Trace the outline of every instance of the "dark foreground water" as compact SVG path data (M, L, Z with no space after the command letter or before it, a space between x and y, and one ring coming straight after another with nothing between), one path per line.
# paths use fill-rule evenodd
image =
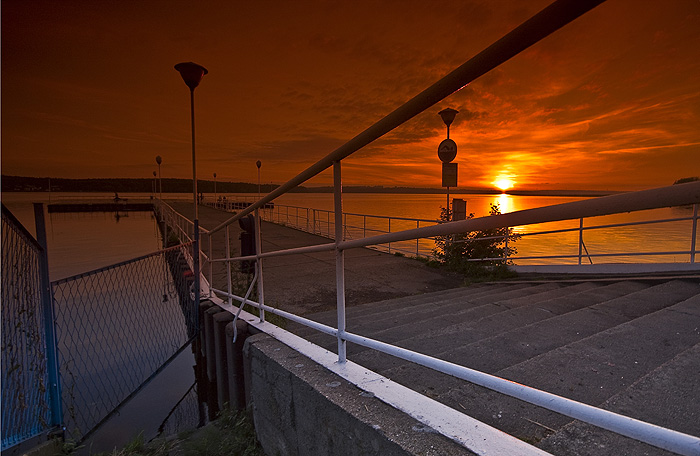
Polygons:
M47 241L49 246L50 279L54 281L152 253L161 249L162 241L154 215L150 212L108 213L79 213L49 214L45 211ZM200 421L195 385L194 358L191 347L187 347L159 374L83 443L84 447L78 452L84 454L106 451L123 446L141 433L147 441L162 432L167 435L197 426ZM29 231L36 234L32 202L50 203L48 194L2 194L3 202ZM109 380L116 376L105 371L105 366L120 362L118 352L113 356L105 352L100 354L99 362L86 364L95 366L92 373L79 372L78 378L89 380ZM103 334L118 324L119 318L104 318L104 326L94 333ZM59 195L53 194L50 202L69 201L75 195ZM88 352L98 350L96 340L85 342ZM83 397L76 400L82 409L93 406ZM178 306L169 305L167 312L180 312ZM69 388L75 381L66 378L63 383ZM70 411L64 411L69 427L71 422ZM71 331L64 322L59 331ZM62 365L77 365L63 358ZM89 195L104 200L108 195ZM127 361L139 362L136 358L126 357ZM119 341L114 341L113 346L119 346ZM83 385L80 389L89 392ZM72 351L63 346L65 352Z

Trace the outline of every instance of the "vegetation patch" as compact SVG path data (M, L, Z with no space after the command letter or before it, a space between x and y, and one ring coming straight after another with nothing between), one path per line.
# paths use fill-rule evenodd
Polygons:
M435 240L434 259L427 262L429 266L441 266L464 275L466 280L470 282L510 278L518 275L507 267L512 264L510 257L516 254L517 250L514 244L520 237L510 226L479 231L473 231L444 236L437 236ZM441 208L440 222L445 223L451 220L451 212L447 209ZM501 215L499 204L491 204L489 216ZM470 213L465 219L474 219L474 213Z

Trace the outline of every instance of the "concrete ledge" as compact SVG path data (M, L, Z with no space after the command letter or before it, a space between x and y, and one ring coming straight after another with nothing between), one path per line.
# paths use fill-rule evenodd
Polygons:
M385 403L284 344L265 334L258 334L247 339L245 346L246 362L256 433L267 455L295 455L471 455L475 454L408 415Z
M700 263L633 263L627 264L621 263L617 264L611 263L609 264L593 264L571 265L533 265L509 266L517 273L571 274L641 274L658 273L679 272L686 273L691 272L696 273L700 272Z

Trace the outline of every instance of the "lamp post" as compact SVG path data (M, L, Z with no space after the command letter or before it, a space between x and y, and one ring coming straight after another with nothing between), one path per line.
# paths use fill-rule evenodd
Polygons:
M442 186L447 188L447 202L446 208L449 222L450 219L450 195L449 190L450 186L457 187L457 163L451 163L456 156L457 152L457 146L455 142L449 138L450 126L459 111L450 108L446 108L438 113L441 117L447 128L447 138L441 142L438 148L438 155L442 163Z
M157 177L156 171L153 171L153 175L152 190L152 198L156 197L155 196L156 190L156 175Z
M195 127L194 104L194 90L199 84L204 75L208 73L207 69L202 66L192 62L184 62L178 64L174 67L180 74L183 80L190 90L191 118L192 148L193 193L194 213L194 253L193 257L194 265L194 287L195 309L199 309L200 295L200 259L199 236L198 204L197 197L196 155L195 152Z
M261 185L260 174L261 164L262 164L260 160L258 160L256 161L256 165L258 172L258 200L260 199L261 195Z
M159 192L159 199L162 200L162 188L161 167L162 159L160 155L156 156L156 162L158 166L158 172Z
M217 188L216 190L217 180L216 182L217 174L215 173L213 173L214 183L214 203L216 208L217 200Z

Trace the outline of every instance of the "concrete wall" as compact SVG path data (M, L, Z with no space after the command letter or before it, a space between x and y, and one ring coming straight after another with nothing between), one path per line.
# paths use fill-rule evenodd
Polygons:
M227 404L234 409L251 409L258 438L268 456L358 455L468 455L472 453L406 414L388 405L270 336L257 331L241 319L236 322L237 341L233 343L232 314L205 300L200 308L201 347L198 347L198 379L201 399L205 400L212 420L218 410Z
M472 453L407 415L382 402L273 338L264 333L247 338L244 350L244 358L248 405L252 410L258 438L268 456L329 455L468 455Z

